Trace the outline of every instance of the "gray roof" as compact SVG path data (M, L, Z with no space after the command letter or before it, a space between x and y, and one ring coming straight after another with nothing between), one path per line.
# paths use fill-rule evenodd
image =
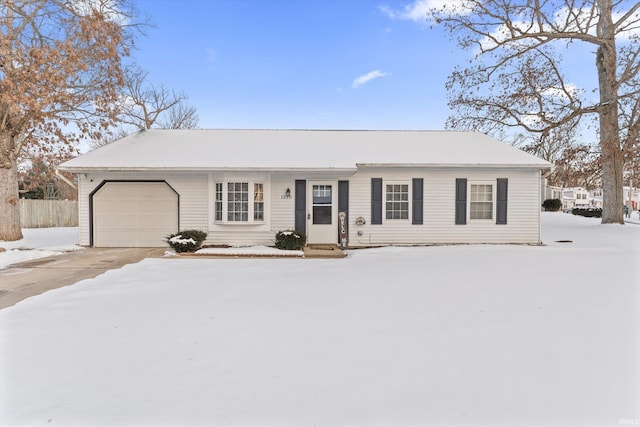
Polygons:
M552 164L482 133L472 132L441 131L281 130L163 130L153 129L136 133L61 164L58 169L73 172L81 172L101 170L123 171L176 170L355 170L360 166L502 167L524 167L549 169Z

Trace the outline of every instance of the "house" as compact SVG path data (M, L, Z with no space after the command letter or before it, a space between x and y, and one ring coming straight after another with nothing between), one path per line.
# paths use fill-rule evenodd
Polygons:
M602 209L603 207L603 191L600 187L595 189L589 191L589 198L590 206Z
M164 236L182 229L199 229L208 232L207 244L253 245L273 245L275 232L296 228L307 233L309 244L335 244L345 237L349 246L491 243L540 244L541 183L552 164L481 133L439 131L255 130L145 130L61 164L59 170L78 174L80 244L94 247L145 246L164 246Z
M640 206L640 189L630 186L623 186L623 195L624 205L628 206L633 210L638 210Z
M585 208L590 206L590 199L588 190L582 187L572 187L568 188L564 188L563 191L562 201L563 203L563 209L573 209L574 207L581 208Z
M557 199L562 201L563 192L563 188L558 186L554 186L548 185L547 180L544 178L544 182L541 188L541 199L544 203L544 201L550 199Z

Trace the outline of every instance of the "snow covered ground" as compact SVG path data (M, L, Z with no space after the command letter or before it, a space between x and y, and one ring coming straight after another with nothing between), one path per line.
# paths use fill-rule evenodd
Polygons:
M6 249L6 252L0 252L0 269L5 268L9 265L34 259L57 255L67 252L73 251L82 250L82 247L78 246L78 227L63 227L61 228L39 228L23 229L23 239L11 242L0 241L0 247Z
M600 225L599 220L547 212L543 216L543 246L482 246L397 247L353 251L344 259L227 258L221 259L179 258L149 259L27 300L0 311L0 425L34 425L375 426L611 426L640 424L640 225Z

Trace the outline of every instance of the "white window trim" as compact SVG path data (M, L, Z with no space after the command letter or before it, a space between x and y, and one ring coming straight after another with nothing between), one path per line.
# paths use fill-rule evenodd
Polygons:
M467 196L467 222L480 223L484 222L489 223L495 223L496 217L497 181L493 180L468 180ZM472 185L492 185L492 217L489 219L471 219L471 189Z
M209 175L209 201L208 205L209 217L209 229L215 229L218 227L250 227L269 228L271 207L271 184L270 177L263 175L253 175L255 176L241 175L236 176L230 175ZM227 216L228 210L228 183L248 183L249 200L248 201L248 221L229 221ZM254 184L263 184L263 207L264 211L263 220L254 220ZM216 220L216 183L222 183L222 220Z
M383 180L382 209L383 223L387 222L395 224L409 223L410 224L412 220L412 180ZM386 198L387 190L386 192L387 185L408 185L408 219L388 219L387 216L386 202L387 202Z

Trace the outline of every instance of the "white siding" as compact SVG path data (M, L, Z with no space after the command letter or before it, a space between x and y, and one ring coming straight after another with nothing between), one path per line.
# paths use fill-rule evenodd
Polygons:
M78 214L79 236L79 245L84 246L90 246L89 227L89 194L95 187L86 174L80 174L78 178Z
M493 243L515 243L538 244L540 240L539 231L540 199L540 171L535 169L520 169L392 168L363 167L353 175L312 173L304 174L299 172L292 174L281 172L262 175L265 183L265 222L261 224L216 224L212 223L213 195L212 183L221 180L234 180L243 174L173 173L127 173L81 174L79 180L79 211L80 245L89 245L89 194L104 180L166 180L180 195L180 229L193 228L208 231L207 244L253 245L258 244L272 245L276 231L295 228L295 179L349 180L349 245L353 247L362 246L400 244ZM496 225L494 221L468 221L466 225L455 225L455 178L494 181L498 178L508 178L508 209L506 225ZM424 182L424 224L412 226L411 221L396 221L384 220L382 225L371 225L371 177L383 179L383 184L387 181L405 181L411 184L412 178L422 178ZM366 220L366 225L355 225L355 219L361 216ZM291 198L284 197L287 187L291 192Z
M349 233L349 246L362 246L400 244L482 243L523 243L536 244L540 242L539 233L539 172L535 170L466 170L444 169L437 170L403 169L363 169L350 180ZM508 209L506 225L495 225L495 219L491 221L467 221L467 225L455 225L455 178L465 178L469 180L485 180L494 181L498 178L508 178ZM411 221L384 220L382 225L371 225L371 178L383 178L383 188L385 181L406 181L410 183L412 178L424 178L424 224L412 226ZM355 225L355 219L360 216L365 219L366 225ZM362 235L358 237L358 230Z
M290 176L281 174L274 174L271 181L272 185L272 197L271 201L272 211L272 215L271 230L274 235L279 231L290 230L295 228L295 179ZM285 198L286 189L290 189L290 198Z
M78 189L79 215L79 225L80 231L79 244L85 246L90 245L90 227L89 196L103 181L108 180L126 181L155 180L165 180L179 195L180 217L180 229L192 228L206 231L208 211L207 202L207 176L203 174L192 174L130 173L123 174L113 173L103 174L80 174Z

